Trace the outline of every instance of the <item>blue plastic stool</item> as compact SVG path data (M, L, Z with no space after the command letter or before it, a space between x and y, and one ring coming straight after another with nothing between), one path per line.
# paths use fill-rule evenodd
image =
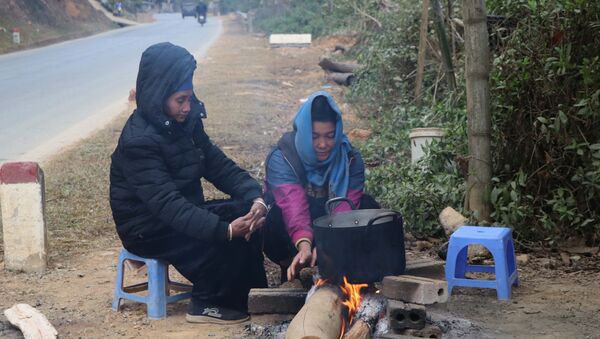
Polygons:
M173 282L169 280L168 269L169 264L163 260L143 258L129 252L123 248L119 256L117 267L117 273L115 285L114 298L112 305L113 310L118 311L121 299L125 299L147 304L147 317L152 320L159 320L166 317L166 304L172 302L192 297L191 292L192 286L183 283ZM124 276L124 266L125 260L129 260L143 262L147 266L148 282L127 286L123 286ZM147 290L149 291L145 297L134 293ZM172 290L185 292L170 296L170 290Z
M498 300L510 300L512 285L518 286L518 275L511 228L501 227L462 226L451 235L447 253L445 273L448 286L448 295L450 295L454 286L459 286L483 288L492 288L497 290ZM467 265L468 245L480 244L487 248L493 256L494 265ZM465 277L465 272L482 272L495 273L495 280L485 280L469 279Z

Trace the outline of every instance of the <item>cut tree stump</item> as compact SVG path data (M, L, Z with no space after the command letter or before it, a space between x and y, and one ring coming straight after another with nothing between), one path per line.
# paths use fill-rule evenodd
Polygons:
M28 304L17 304L3 312L9 322L20 329L26 339L46 339L57 338L58 333L43 314Z
M342 301L336 288L324 286L316 290L293 319L288 328L285 339L309 339L319 339L339 338L341 332L342 320Z

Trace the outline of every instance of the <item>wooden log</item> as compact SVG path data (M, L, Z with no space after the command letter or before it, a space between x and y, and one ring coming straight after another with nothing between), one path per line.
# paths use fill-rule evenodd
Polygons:
M380 294L371 293L364 295L355 316L355 320L361 320L367 324L371 329L375 328L377 323L386 313L386 309L388 302L387 298Z
M355 63L349 63L335 62L326 57L322 57L318 65L326 71L331 72L348 73L352 73L360 66Z
M346 339L370 339L371 337L370 329L366 322L360 319L357 319L352 325L352 326L349 331L344 334L343 338Z
M351 86L355 79L355 75L351 73L330 73L327 75L327 79L336 83L337 84L347 86Z
M342 53L345 53L346 51L346 47L340 44L336 44L334 50L334 52L339 51Z
M298 312L304 304L307 292L302 288L259 288L250 290L248 300L248 310L250 314L263 314L267 313L272 314L292 314Z
M386 311L387 299L379 294L365 294L362 299L358 309L354 317L353 325L343 337L347 339L370 339L374 329L379 321L385 315Z
M17 304L12 307L4 311L4 314L10 323L19 328L23 334L24 338L29 339L46 339L57 338L58 333L43 314L28 304Z
M340 336L342 324L342 301L336 288L324 286L316 290L293 319L288 328L285 339L309 339L336 339Z

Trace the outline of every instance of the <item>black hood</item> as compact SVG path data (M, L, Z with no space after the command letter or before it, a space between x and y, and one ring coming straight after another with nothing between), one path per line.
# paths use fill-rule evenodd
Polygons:
M176 92L184 82L192 76L196 66L196 62L193 56L185 49L167 42L163 42L151 46L144 51L140 62L136 85L136 93L137 111L148 121L161 129L172 130L178 125L174 119L168 117L164 109L165 103L169 96ZM183 124L184 126L204 115L204 108L202 104L194 95L192 99L192 110Z

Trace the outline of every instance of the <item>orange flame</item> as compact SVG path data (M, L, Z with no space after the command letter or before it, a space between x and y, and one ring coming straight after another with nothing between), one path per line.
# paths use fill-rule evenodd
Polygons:
M342 324L339 338L341 339L345 333L346 327L350 327L352 325L354 317L362 300L360 292L363 288L367 288L369 284L350 284L345 276L343 279L343 284L339 286L342 292L346 298L342 303L348 310L347 315L348 313L347 319L342 319ZM327 279L319 279L314 283L318 287L328 283Z
M317 288L318 287L319 287L327 283L327 281L328 280L319 278L316 282L315 284Z
M346 277L343 278L344 282L340 287L343 293L346 295L347 299L341 303L348 308L348 314L349 324L351 327L353 320L354 316L361 302L362 298L360 291L362 289L368 287L368 284L350 284Z
M341 325L339 339L342 339L344 334L345 334L346 322L346 320L344 319L342 319L342 323Z

